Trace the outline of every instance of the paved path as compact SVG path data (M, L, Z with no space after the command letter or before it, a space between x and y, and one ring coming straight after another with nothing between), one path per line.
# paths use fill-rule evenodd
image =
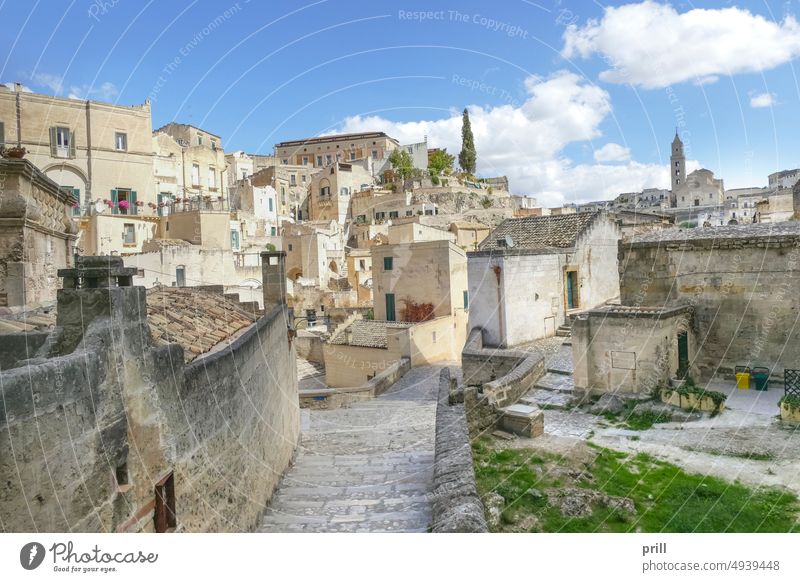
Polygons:
M431 494L433 483L435 417L440 365L412 369L386 393L373 400L355 403L351 407L329 411L304 409L301 444L295 463L282 480L265 515L261 532L332 532L427 531L431 520Z

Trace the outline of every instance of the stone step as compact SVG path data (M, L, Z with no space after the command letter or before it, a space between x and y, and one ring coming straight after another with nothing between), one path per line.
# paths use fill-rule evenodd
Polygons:
M571 337L571 330L569 329L558 328L555 335L558 337Z
M544 434L544 416L542 410L536 406L532 406L525 404L515 404L501 409L500 428L505 431L514 434L525 437L533 438Z
M519 402L531 406L536 406L542 409L567 409L572 400L572 395L567 392L561 392L542 389L534 389L521 398Z
M534 386L537 389L555 392L572 393L574 390L574 384L573 377L567 374L556 372L548 372L538 380Z

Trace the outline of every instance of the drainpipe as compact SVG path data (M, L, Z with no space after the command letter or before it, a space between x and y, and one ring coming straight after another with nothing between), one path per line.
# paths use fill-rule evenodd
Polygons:
M500 345L499 347L504 348L506 347L504 316L504 309L502 283L502 268L498 265L494 265L492 268L496 277L497 283L498 320L499 327Z

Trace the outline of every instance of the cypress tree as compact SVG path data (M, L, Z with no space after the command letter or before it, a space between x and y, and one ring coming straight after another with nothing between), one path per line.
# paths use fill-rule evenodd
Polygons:
M470 174L474 174L476 170L477 153L475 148L473 135L468 112L466 107L463 112L462 123L462 148L459 157L459 164L464 171Z

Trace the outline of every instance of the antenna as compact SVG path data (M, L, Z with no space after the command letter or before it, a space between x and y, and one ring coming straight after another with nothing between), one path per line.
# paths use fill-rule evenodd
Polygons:
M514 247L514 243L513 239L510 235L506 235L504 241L505 239L505 246L508 248L512 248Z

